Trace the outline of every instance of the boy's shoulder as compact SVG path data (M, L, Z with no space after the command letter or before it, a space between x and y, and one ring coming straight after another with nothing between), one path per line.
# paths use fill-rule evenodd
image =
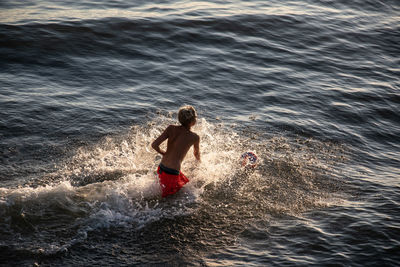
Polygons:
M176 130L180 127L176 125L171 125L173 124L169 125L168 125L166 129L167 131Z
M172 125L167 126L167 131L171 131L177 133L177 132L182 130L182 126L178 125L174 125L170 124ZM189 135L195 139L195 140L199 140L200 138L198 134L192 131L189 131Z
M190 131L190 132L192 136L195 141L199 141L200 140L200 136L196 133L192 131Z

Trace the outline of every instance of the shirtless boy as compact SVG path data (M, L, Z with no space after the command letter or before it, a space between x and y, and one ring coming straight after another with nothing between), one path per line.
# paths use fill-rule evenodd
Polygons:
M181 125L169 125L164 131L151 145L153 149L154 149L163 156L160 164L157 170L162 191L162 198L177 192L190 180L180 171L182 162L191 146L194 145L194 155L197 160L200 161L200 152L199 148L200 138L197 134L191 131L191 127L195 125L197 117L195 109L191 106L184 106L179 109L178 115L178 119ZM160 144L166 140L168 139L166 152L160 149Z

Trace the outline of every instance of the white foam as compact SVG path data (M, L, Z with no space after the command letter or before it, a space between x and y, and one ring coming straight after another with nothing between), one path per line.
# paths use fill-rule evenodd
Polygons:
M145 125L135 126L125 135L104 138L98 144L79 148L71 159L53 175L60 179L46 186L24 187L14 189L0 188L0 207L5 206L12 208L25 210L39 213L59 207L56 212L72 214L77 217L73 226L77 234L65 245L52 244L48 251L66 250L68 246L85 239L89 231L112 227L130 227L139 229L154 221L181 216L196 212L196 205L205 202L212 202L214 198L204 199L204 191L209 184L227 190L229 197L238 194L249 203L257 203L258 207L287 213L301 211L313 205L322 205L324 195L313 191L315 187L312 167L330 168L319 159L313 148L307 148L282 137L267 139L250 138L244 134L240 135L234 130L221 124L213 124L204 119L200 120L193 130L200 135L202 160L200 164L194 158L192 148L188 153L181 170L189 177L190 181L177 195L161 200L161 191L155 171L161 157L150 148L150 144L168 124L175 123L171 118L161 116ZM258 154L259 164L252 174L241 174L239 159L243 152L250 149ZM319 143L315 148L321 150ZM11 216L3 213L1 216ZM264 194L269 194L267 199Z

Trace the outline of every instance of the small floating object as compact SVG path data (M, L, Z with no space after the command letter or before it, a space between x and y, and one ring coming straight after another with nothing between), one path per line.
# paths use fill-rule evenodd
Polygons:
M241 158L241 164L243 167L248 166L254 168L256 166L257 162L257 157L255 153L251 152L246 152L242 154L240 160Z

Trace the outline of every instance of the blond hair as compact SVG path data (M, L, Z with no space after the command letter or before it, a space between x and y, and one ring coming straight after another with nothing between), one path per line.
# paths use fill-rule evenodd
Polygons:
M178 112L178 119L180 123L184 126L188 126L191 122L197 118L197 114L196 111L193 106L188 105L184 105L186 106L181 107Z

